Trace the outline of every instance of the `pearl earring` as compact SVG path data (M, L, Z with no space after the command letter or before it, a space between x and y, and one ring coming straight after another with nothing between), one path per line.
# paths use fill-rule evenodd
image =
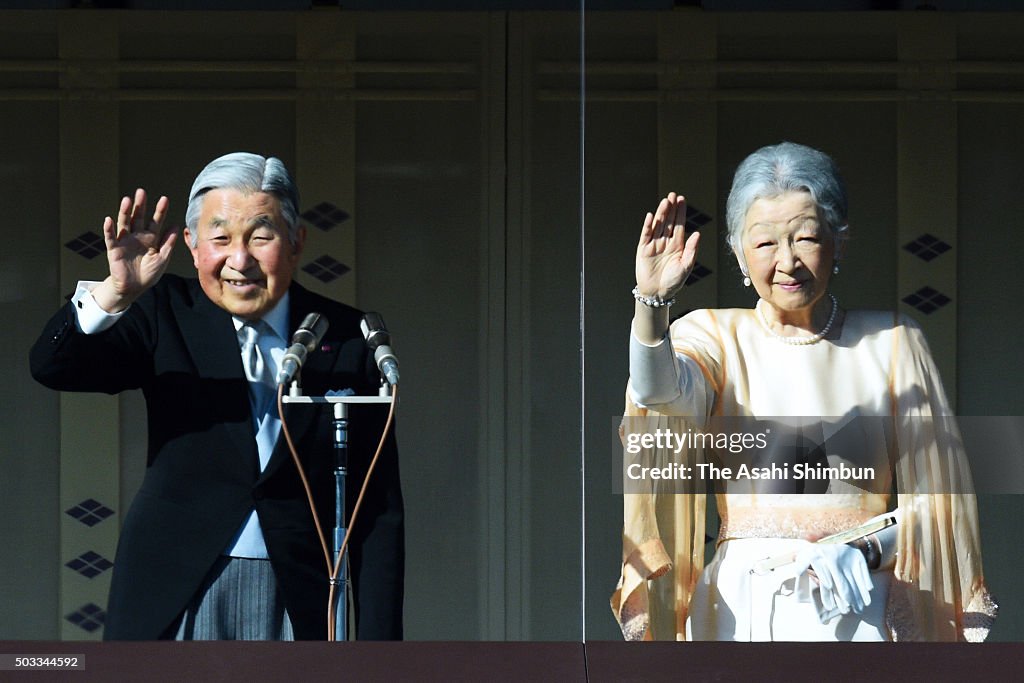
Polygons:
M833 267L832 271L834 275L838 275L840 271L840 267L838 262L836 262Z
M743 286L746 287L750 287L751 285L751 280L748 276L744 276L743 281Z

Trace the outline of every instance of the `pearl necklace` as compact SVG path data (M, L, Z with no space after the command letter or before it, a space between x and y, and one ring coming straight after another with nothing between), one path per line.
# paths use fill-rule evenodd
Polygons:
M773 337L784 343L792 345L810 345L818 342L828 335L837 316L838 308L837 298L833 295L829 294L832 304L831 312L828 320L824 327L816 334L809 336L784 336L777 333L772 329L760 306L760 300L755 307L761 322L768 333Z

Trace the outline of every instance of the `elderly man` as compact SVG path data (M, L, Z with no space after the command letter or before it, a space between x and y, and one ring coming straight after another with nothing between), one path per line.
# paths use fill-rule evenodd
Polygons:
M31 352L31 374L44 385L58 390L115 392L141 387L147 401L149 438L148 465L143 483L125 519L114 567L105 634L106 639L325 639L329 574L298 472L290 457L273 401L273 380L292 332L309 312L320 312L331 323L320 347L302 369L303 390L310 396L348 388L359 394L375 393L380 379L359 331L360 311L307 291L292 280L305 240L295 185L280 159L236 152L214 160L199 174L190 193L184 236L199 278L186 279L164 273L178 235L162 227L169 201L161 196L148 220L146 191L122 199L116 220L107 216L103 224L110 274L102 283L80 283L72 301L51 318ZM401 639L404 559L402 502L395 442L389 438L372 478L349 546L357 633L360 639ZM286 419L310 483L321 520L334 520L333 457L329 409L286 406ZM353 409L348 483L354 490L361 484L384 423L381 409Z

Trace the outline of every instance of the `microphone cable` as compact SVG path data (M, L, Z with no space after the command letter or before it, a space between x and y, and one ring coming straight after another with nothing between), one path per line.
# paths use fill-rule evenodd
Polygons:
M277 394L277 407L281 422L281 429L286 441L293 461L300 477L325 559L329 581L327 612L328 625L328 642L334 642L336 635L335 631L336 591L341 563L345 557L347 546L373 472L393 424L398 395L398 384L392 385L392 395L387 418L379 443L367 469L339 550L337 562L333 562L315 505L311 488L286 422L283 410L283 398L284 384L279 384Z

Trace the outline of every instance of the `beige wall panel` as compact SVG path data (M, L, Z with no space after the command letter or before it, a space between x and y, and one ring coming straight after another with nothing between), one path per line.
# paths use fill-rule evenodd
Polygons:
M0 560L0 590L5 606L0 612L0 640L25 638L47 640L59 637L59 582L68 569L61 566L60 530L63 515L59 495L59 435L60 397L32 380L28 368L28 350L61 299L57 261L61 246L59 229L58 170L54 162L58 147L58 113L56 103L5 103L0 109L0 202L6 209L0 229L5 247L0 262L0 348L7 350L0 361L0 373L5 387L0 400L0 461L5 469L0 477L0 496L5 512L0 518L0 542L5 549Z
M957 377L960 403L959 412L966 415L1024 415L1024 395L1020 390L1023 380L1012 361L1019 353L1018 341L1024 337L1024 321L1019 294L1020 254L1016 247L1022 234L1019 216L1021 184L1021 161L1024 157L1024 104L961 104L958 108L958 184L957 245L958 290L963 306L959 309Z
M900 103L898 113L898 237L902 246L928 233L956 249L957 183L956 106L948 95L956 85L954 73L947 67L956 57L956 24L951 16L907 17L899 21L899 60L916 64L916 69L901 74L900 85L911 97ZM956 262L949 253L927 262L901 249L898 274L902 310L918 320L927 337L952 405L956 407L956 319L958 306ZM908 304L905 298L916 294L934 302L949 301L932 311ZM939 300L928 294L933 291L939 292Z
M956 322L959 303L955 254L957 243L957 180L956 105L950 102L907 102L899 104L898 163L898 238L900 247L929 234L948 244L953 250L930 261L924 261L905 250L899 250L898 284L902 310L918 321L927 337L952 405L957 406L956 367ZM919 292L923 297L933 290L950 302L931 312L912 307L905 298Z
M757 61L782 60L796 60L817 63L821 60L887 60L895 57L896 13L866 12L781 12L763 13L725 12L718 15L718 58L723 61L751 59ZM815 88L832 87L836 84L825 69L822 80L809 82L804 79L794 79L794 83Z
M350 218L336 223L336 209L351 215L355 202L355 104L350 96L356 77L349 71L342 70L319 73L313 68L309 73L299 73L296 81L301 93L296 104L296 163L294 171L301 194L301 212L316 211L314 219L304 221L307 231L304 262L328 257L350 268L343 276L330 279L326 271L320 269L321 278L304 278L311 289L353 306L356 300L355 245L358 223ZM355 55L356 22L349 16L335 12L313 12L296 15L296 58L302 62L328 62L350 65Z
M58 24L61 59L79 61L80 68L62 74L61 87L68 95L60 107L60 178L61 242L68 243L86 233L102 237L102 216L115 214L109 201L116 195L118 141L116 104L106 95L118 85L116 76L97 64L116 57L118 44L116 26L95 15L79 16L63 15ZM66 563L77 559L95 567L94 554L101 556L105 570L113 560L118 530L117 520L124 511L118 498L119 426L118 402L115 397L68 393L61 395L61 474L60 511L77 509L82 515L61 514L61 562ZM68 640L96 640L102 635L100 610L105 608L110 572L106 570L90 579L68 569L61 572L61 638ZM61 287L64 293L73 292L78 279L102 279L107 273L103 254L85 261L79 253L63 248L60 253Z
M481 351L476 332L485 322L478 300L487 293L480 279L479 261L487 259L481 227L487 224L480 190L483 111L478 97L461 102L438 97L435 101L360 101L356 106L356 213L360 225L357 243L359 306L383 313L402 365L402 403L398 423L407 523L406 637L412 639L476 639L484 636L486 615L481 612L480 587L486 585L486 548L485 503L478 476L483 463L479 440L482 399L477 373ZM369 24L357 41L367 58L379 58L384 45L374 34L385 31L398 49L397 59L448 58L447 43L464 52L466 41L437 40L437 34L455 30L442 22L415 22L399 15L381 24ZM469 41L479 48L486 26L479 23Z
M571 192L577 177L578 142L565 125L578 126L578 103L538 104L535 72L542 59L571 57L578 30L574 18L518 17L509 20L506 57L504 15L459 14L434 18L399 14L358 33L358 57L380 58L385 33L399 59L442 62L428 78L405 74L368 73L358 81L367 89L357 105L358 300L362 308L382 310L390 324L405 368L400 435L408 517L407 625L409 638L563 639L578 637L579 520L571 497L578 486L578 459L565 454L578 448L578 431L564 427L578 418L578 362L567 344L567 360L550 350L550 338L578 334L578 267L563 268L567 254L577 255L578 201ZM435 88L410 97L409 88L422 80ZM406 95L374 99L385 86ZM571 296L568 308L552 306L552 297ZM537 397L545 397L543 420L537 417ZM558 396L562 406L548 409L547 397ZM548 522L556 514L565 522L554 527Z
M221 97L248 98L242 93L228 93L233 90L281 88L291 90L295 84L294 70L296 14L286 12L229 11L191 12L138 12L100 11L90 13L100 16L106 23L118 25L120 34L120 58L124 60L122 86L134 88L200 89L218 91ZM132 60L159 60L148 67L132 64Z
M523 104L523 213L521 238L522 268L508 273L509 292L518 290L517 309L510 310L510 327L520 334L520 346L509 351L523 356L522 377L510 376L510 382L521 382L522 405L511 406L510 421L522 417L523 448L518 465L523 484L517 505L522 507L523 572L529 572L522 585L522 600L529 605L520 637L532 640L576 640L582 637L581 601L581 413L580 306L580 108L577 77L568 82L573 97L566 100L548 98L547 93L562 88L564 76L548 73L547 65L580 59L579 16L573 12L525 13L521 68L528 74L518 94Z
M586 299L584 308L586 480L585 636L588 640L621 639L608 604L621 562L622 497L612 494L613 415L621 415L628 370L627 348L633 301L630 291L635 283L634 262L637 240L646 212L655 210L663 189L691 193L684 181L693 178L693 174L682 170L687 160L679 157L683 145L667 131L668 123L677 121L670 104L641 94L646 90L657 93L658 79L654 69L630 76L617 68L604 66L624 63L654 65L666 41L660 40L655 14L623 15L597 13L587 17L587 83L585 168L585 251L584 256Z
M380 311L388 324L403 369L398 430L406 507L407 562L406 599L407 638L416 639L477 639L480 634L477 588L484 579L477 554L486 529L481 526L483 500L477 483L481 457L477 439L481 402L476 372L480 351L475 332L482 323L477 299L482 295L478 264L481 257L479 178L479 106L474 103L418 102L364 102L356 107L358 134L356 196L360 227L358 246L360 308ZM395 119L415 121L415 127L394 125Z
M617 630L608 603L621 561L622 498L612 493L613 416L622 414L628 368L627 348L634 301L629 293L635 283L634 256L644 214L657 206L659 179L657 171L659 148L657 103L593 102L587 104L586 205L586 279L585 334L586 353L584 402L586 419L586 525L587 640L616 639Z
M1018 368L1019 340L1024 338L1024 319L1019 298L1019 252L1015 246L1020 238L1020 169L1024 151L1024 105L994 104L961 104L958 108L958 245L956 254L959 292L957 380L960 414L976 416L1024 415L1023 378ZM1024 495L979 495L979 507L983 525L986 574L1003 607L992 638L1004 641L1021 640L1024 633L1024 590L1021 586L1016 558L1021 541L1020 521L1024 516ZM1011 433L1010 442L1020 443L1024 435ZM1008 472L1016 463L1006 462Z

